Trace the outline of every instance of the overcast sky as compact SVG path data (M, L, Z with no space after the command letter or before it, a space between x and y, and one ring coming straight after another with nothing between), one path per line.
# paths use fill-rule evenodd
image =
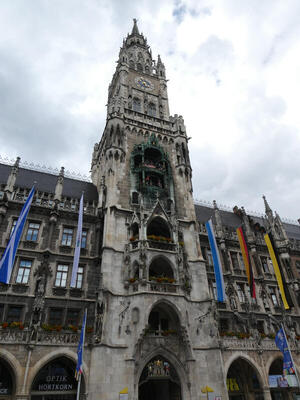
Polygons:
M272 208L283 217L295 219L300 217L299 203L300 193L300 113L299 109L300 77L300 0L95 0L0 0L0 155L14 158L19 155L23 160L59 168L63 165L66 169L88 175L94 143L100 139L105 123L108 86L112 76L122 40L132 28L132 18L137 18L140 31L147 37L155 59L159 53L167 69L170 112L183 115L187 128L193 172L194 197L208 201L217 200L220 204L244 206L249 210L263 211L262 193L266 195Z

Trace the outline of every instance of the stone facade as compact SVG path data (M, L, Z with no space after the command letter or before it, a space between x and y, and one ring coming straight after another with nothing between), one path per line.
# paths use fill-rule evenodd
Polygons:
M77 385L73 377L76 361L76 351L84 308L88 313L83 377L81 384L81 399L106 400L118 399L122 390L127 388L129 400L169 400L209 398L204 387L212 387L214 396L264 399L290 398L297 393L296 388L270 388L269 376L281 375L282 359L273 337L282 322L289 336L295 362L298 366L299 304L300 227L294 224L283 223L278 214L274 215L265 198L266 218L247 215L244 209L236 207L232 212L220 210L216 203L211 207L194 203L186 129L181 115L169 116L166 71L160 57L154 62L146 39L139 31L135 20L131 34L124 39L115 73L109 87L107 120L101 140L94 147L92 158L92 183L68 178L62 169L58 175L22 167L18 158L13 166L0 165L0 244L3 252L32 184L36 182L36 193L18 250L10 285L0 285L1 304L0 355L0 399L75 399ZM215 284L212 261L205 225L212 217L221 257L227 296L225 304L215 302ZM273 234L293 306L287 312L283 308L274 273L262 234L267 231ZM247 279L236 234L238 226L244 227L255 279L257 298L255 302L249 295ZM75 289L70 287L80 196L84 191L83 237L79 268Z

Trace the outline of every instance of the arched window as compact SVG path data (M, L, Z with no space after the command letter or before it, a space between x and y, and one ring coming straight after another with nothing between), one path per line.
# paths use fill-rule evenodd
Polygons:
M151 238L153 236L157 236L166 238L171 239L170 230L168 226L168 225L164 219L159 217L154 217L151 221L147 228L147 236Z
M39 372L35 378L31 390L31 400L40 400L45 394L48 399L49 393L55 392L62 398L68 398L72 399L76 395L77 387L77 382L74 376L74 372L76 364L66 357L60 357L46 364ZM85 394L85 385L83 377L81 379L81 388L80 393ZM55 381L52 380L54 376ZM51 380L48 380L50 376Z
M3 395L5 399L11 399L15 398L13 396L15 389L14 375L8 363L0 358L0 377L1 387L0 396Z
M145 400L158 398L182 400L181 391L181 386L180 381L175 369L171 363L165 358L159 355L149 361L143 370L139 382L139 394L138 398L141 400ZM161 394L159 396L155 394Z
M145 71L146 73L150 73L150 70L148 65L145 66Z
M129 66L132 68L134 68L134 61L132 60L129 61Z
M141 63L138 63L137 65L137 69L139 72L143 72L143 67Z
M156 115L156 107L154 103L149 103L148 108L148 115L151 116L155 117Z
M165 303L159 303L154 307L150 313L149 317L148 322L150 333L157 336L161 336L174 335L179 334L178 330L180 326L180 322L178 316L174 310L171 306Z
M154 259L151 263L149 267L149 280L151 280L164 283L174 283L174 277L173 270L169 263L164 258L160 257Z
M243 359L239 358L232 363L228 371L227 376L227 384L229 399L234 399L236 395L240 398L247 398L249 393L253 393L253 398L260 399L258 398L263 398L263 394L258 375L256 370L252 367L250 363Z
M139 112L141 112L141 103L139 99L138 98L134 98L133 101L133 110Z

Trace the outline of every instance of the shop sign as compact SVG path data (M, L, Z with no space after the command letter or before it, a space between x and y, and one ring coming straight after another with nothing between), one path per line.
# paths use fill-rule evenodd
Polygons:
M235 391L240 391L239 385L238 384L236 378L227 378L227 390L232 392Z
M295 375L269 375L269 386L272 388L279 388L292 387L296 387L298 386L297 379Z
M49 375L45 377L45 382L39 382L38 386L38 390L41 391L62 391L73 390L74 388L72 383L68 382L68 376L66 375Z
M8 395L9 393L9 388L5 387L3 383L4 382L0 382L0 395Z

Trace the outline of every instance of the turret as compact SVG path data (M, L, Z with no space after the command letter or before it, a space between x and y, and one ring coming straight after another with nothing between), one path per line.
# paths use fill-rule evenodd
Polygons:
M11 199L18 173L19 169L20 157L17 157L17 158L14 164L8 177L6 185L4 190L9 200Z

